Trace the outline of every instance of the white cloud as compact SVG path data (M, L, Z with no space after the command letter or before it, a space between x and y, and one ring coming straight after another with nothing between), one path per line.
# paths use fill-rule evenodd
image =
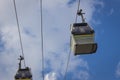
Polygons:
M44 0L43 2L44 10L43 8L43 13L44 39L44 45L45 69L48 68L53 72L58 72L63 75L65 69L68 56L69 48L68 43L69 45L70 37L70 27L69 25L74 22L77 5L75 2L70 8L67 4L68 0ZM33 75L33 79L37 79L41 77L41 48L40 23L39 0L16 0L17 9L18 13L22 38L24 51L25 55L25 59L28 66L32 68ZM0 14L1 12L0 19L0 24L1 24L0 28L0 32L2 32L2 41L5 42L5 51L3 51L0 55L0 75L1 79L6 80L12 80L14 77L15 72L17 69L17 63L18 63L17 59L20 54L21 54L19 40L16 23L12 0L7 1L5 0L0 0ZM88 21L92 20L92 17L95 10L94 5L95 5L97 1L92 0L88 0L84 1L84 0L81 2L83 10L84 8L85 15ZM89 69L88 62L79 57L74 57L72 53L70 62L69 71L70 72L75 70L76 72L77 67L83 67L87 70ZM51 79L56 80L56 73L49 73L46 75L46 79L51 80ZM3 66L6 71L1 71ZM5 74L6 75L8 76L6 78ZM28 31L28 33L25 32ZM13 71L8 71L11 70Z
M120 75L120 61L117 66L116 73L116 75L119 79Z
M78 71L80 72L77 72L74 74L74 78L71 80L89 80L90 76L88 72L86 71Z
M58 7L65 6L68 1L69 0L43 0L43 7L47 9L53 9Z
M109 13L109 16L113 14L114 13L114 9L112 8Z
M56 73L52 72L45 75L45 80L57 80Z

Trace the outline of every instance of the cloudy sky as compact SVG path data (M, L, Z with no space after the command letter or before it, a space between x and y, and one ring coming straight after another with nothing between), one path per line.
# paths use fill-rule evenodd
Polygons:
M120 1L118 0L81 0L81 4L80 6L86 14L84 15L86 19L87 22L94 28L95 32L95 40L98 44L98 49L96 53L91 55L85 55L75 56L71 52L71 57L69 62L68 71L66 76L67 80L119 80L120 78L120 44L119 29L120 21L119 17L120 11L119 7ZM45 80L62 80L64 77L64 75L67 63L68 56L70 48L70 24L74 23L75 21L75 16L77 8L77 4L78 0L43 0L43 22L44 44L44 68ZM31 67L32 72L33 76L33 80L42 80L42 73L41 75L42 69L41 70L42 65L41 60L42 59L41 54L41 46L40 13L39 0L16 0L17 9L20 26L21 33L24 51L25 57L26 62L27 66ZM13 0L0 0L0 76L1 80L14 80L14 75L15 75L18 68L18 58L21 53L20 45L19 40L16 22L15 14L14 9ZM80 18L79 21L80 23Z

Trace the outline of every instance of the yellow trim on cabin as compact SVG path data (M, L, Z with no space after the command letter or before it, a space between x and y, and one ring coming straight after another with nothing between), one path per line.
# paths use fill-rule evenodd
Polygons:
M14 79L17 80L33 80L31 79L27 79L29 78L25 79Z
M85 37L90 36L94 36L94 34L87 34L83 35L72 35L76 37L77 36L82 36L80 37L85 36L87 36Z

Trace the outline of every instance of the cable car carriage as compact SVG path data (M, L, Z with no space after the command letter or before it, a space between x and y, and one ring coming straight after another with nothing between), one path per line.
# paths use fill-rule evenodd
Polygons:
M20 56L20 59L19 68L15 76L15 80L32 80L32 78L31 69L29 67L21 68L21 60L23 60L23 57Z
M84 21L82 13L81 12L82 17L82 21L84 22L80 23L75 23L71 25L71 35L72 33L71 40L71 48L75 55L88 54L95 53L97 49L97 43L95 43L94 39L94 35L95 31L88 25L89 24Z
M32 80L32 75L29 67L24 68L26 69L19 69L16 74L15 76L15 80Z

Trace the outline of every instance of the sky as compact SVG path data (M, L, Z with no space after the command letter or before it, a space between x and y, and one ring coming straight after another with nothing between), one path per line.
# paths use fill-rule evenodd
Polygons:
M68 69L66 76L66 80L120 80L120 45L119 40L120 42L119 31L120 20L119 16L120 12L119 6L120 2L119 0L81 0L80 6L85 14L84 16L89 25L95 30L95 40L98 44L98 48L96 53L95 54L83 55L74 56L74 53L71 52L69 64ZM75 22L75 18L77 7L78 0L43 0L43 30L44 38L43 36L44 42L44 68L45 80L63 80L66 67L70 48L70 38L71 34L70 29L70 24L72 24ZM16 0L16 3L21 34L24 52L26 63L26 65L30 67L32 72L33 78L33 80L42 80L42 68L41 45L41 41L40 14L40 7L39 0ZM21 54L21 52L18 33L17 28L15 14L14 9L13 0L0 0L0 76L1 80L14 80L14 75L15 75L18 68L18 65L19 61L17 60ZM78 22L80 22L80 18L79 17Z

